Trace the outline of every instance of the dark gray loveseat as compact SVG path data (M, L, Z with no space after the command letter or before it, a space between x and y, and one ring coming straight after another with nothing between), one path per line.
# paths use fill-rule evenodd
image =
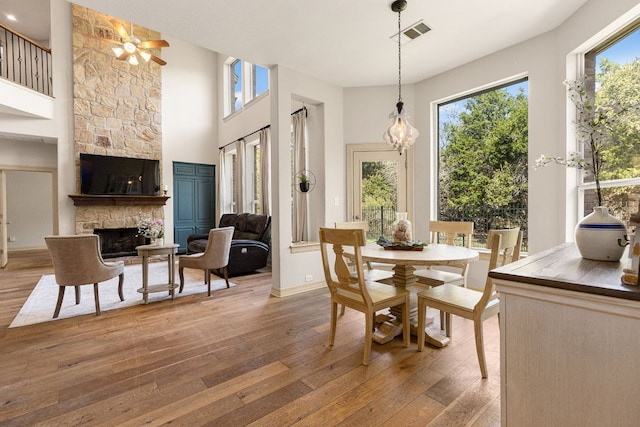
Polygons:
M232 276L246 274L265 267L268 261L270 248L271 234L271 217L266 215L246 213L239 214L222 214L218 227L232 226L235 228L229 256L228 275ZM204 252L207 242L208 234L192 234L187 237L187 254Z

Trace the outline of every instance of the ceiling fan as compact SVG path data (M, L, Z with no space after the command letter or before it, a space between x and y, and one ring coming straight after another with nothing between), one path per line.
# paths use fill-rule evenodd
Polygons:
M112 48L118 60L125 60L134 65L138 65L138 55L147 62L151 60L160 65L166 65L166 61L154 55L147 50L156 48L169 47L169 43L165 40L156 40L142 41L133 34L133 24L131 24L131 35L129 35L122 24L115 20L111 20L113 27L121 38L120 41L98 36L91 36L91 37L105 42L122 45L121 46Z

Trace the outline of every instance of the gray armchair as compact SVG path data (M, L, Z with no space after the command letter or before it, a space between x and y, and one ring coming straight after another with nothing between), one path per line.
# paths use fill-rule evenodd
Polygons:
M119 276L118 293L121 301L124 301L123 291L124 269L124 262L120 261L112 262L105 262L101 256L98 235L93 234L89 235L57 236L45 236L45 241L52 258L56 282L59 286L58 298L53 318L57 318L60 311L66 286L75 286L76 305L80 303L80 293L79 286L87 284L93 284L96 310L96 315L101 315L100 309L98 283Z
M227 288L229 287L227 267L229 260L230 247L234 231L234 227L225 227L221 228L214 228L209 231L206 248L203 253L179 256L179 269L180 285L179 292L182 293L184 285L184 268L201 269L205 271L204 279L208 287L208 296L211 296L211 274L212 270L221 271L226 282Z

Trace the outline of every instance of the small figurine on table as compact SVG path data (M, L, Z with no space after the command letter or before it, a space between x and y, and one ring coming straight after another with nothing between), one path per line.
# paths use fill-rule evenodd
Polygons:
M412 238L410 229L407 221L400 220L397 225L397 227L393 234L393 242L410 242Z
M640 226L640 213L631 214L630 225L635 225L636 229L634 233L631 234L629 241L630 248L629 249L628 255L631 260L630 268L624 268L621 280L623 284L638 286L638 277L640 265L640 230L638 230L638 226Z

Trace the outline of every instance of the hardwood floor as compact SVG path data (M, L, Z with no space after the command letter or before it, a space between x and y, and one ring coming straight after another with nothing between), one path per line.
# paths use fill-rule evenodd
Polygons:
M386 345L373 344L369 367L361 366L364 320L361 314L350 310L339 320L335 347L328 349L329 297L325 289L285 298L270 297L271 275L266 273L234 278L238 286L216 292L207 298L205 285L200 294L112 311L12 329L7 328L42 274L53 273L47 251L11 254L9 265L0 272L0 425L149 425L282 426L387 426L497 426L500 418L499 331L496 317L485 322L485 342L490 377L482 381L475 351L472 322L455 317L453 343L441 350L426 345L424 352L417 352L414 336L410 348L403 348L401 336Z

